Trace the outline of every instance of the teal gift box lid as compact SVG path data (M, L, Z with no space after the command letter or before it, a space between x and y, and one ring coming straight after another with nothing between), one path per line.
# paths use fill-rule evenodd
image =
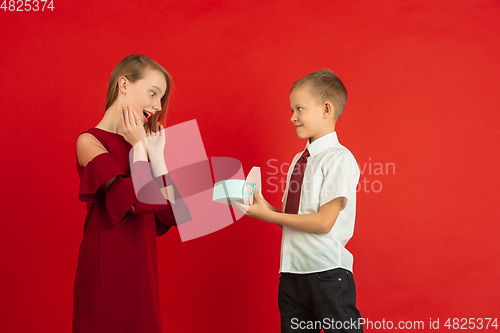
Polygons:
M253 167L245 180L235 179L230 179L217 182L214 186L213 195L213 201L231 205L231 199L247 205L252 205L254 200L254 189L261 189L261 174L260 167Z

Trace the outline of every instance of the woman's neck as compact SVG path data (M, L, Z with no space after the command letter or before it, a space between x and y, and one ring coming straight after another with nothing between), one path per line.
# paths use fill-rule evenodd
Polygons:
M122 135L121 130L121 116L119 108L117 107L116 103L110 107L105 113L101 121L96 125L96 129L97 128L110 132Z

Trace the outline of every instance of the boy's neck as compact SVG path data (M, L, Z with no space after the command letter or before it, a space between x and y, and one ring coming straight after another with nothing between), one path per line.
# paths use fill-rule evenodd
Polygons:
M311 137L308 140L309 144L310 144L324 136L329 134L335 132L335 128L332 129L319 135L314 137L315 138Z

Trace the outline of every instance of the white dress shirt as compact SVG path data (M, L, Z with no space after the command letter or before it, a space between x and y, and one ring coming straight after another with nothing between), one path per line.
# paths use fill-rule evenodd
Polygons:
M344 198L341 210L333 227L328 234L322 234L300 231L283 225L280 266L280 272L285 272L303 274L324 271L340 267L344 268L352 272L353 256L345 247L354 232L356 197L356 189L360 174L359 168L355 159L351 152L339 143L336 132L332 132L305 146L310 152L307 162L303 180L298 214L310 214L317 213L320 207L334 199L340 197ZM289 168L287 179L287 184L283 198L283 212L285 208L290 180L295 164L303 152L299 152L294 158Z

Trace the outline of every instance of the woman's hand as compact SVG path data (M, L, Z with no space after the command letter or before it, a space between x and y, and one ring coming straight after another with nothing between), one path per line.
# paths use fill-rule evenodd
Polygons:
M154 132L150 129L147 130L146 144L150 162L152 173L155 178L162 175L168 174L168 171L164 155L165 141L165 132L163 126L158 124L158 131ZM165 198L171 198L173 203L173 195L168 194Z
M152 159L159 157L163 158L164 154L165 142L165 132L163 126L159 125L159 129L157 132L153 132L150 128L146 131L147 136L146 140L147 150L150 157Z
M135 111L133 111L131 107L127 105L125 109L121 109L122 118L121 119L121 130L123 134L125 140L134 146L145 138L146 134L143 126L141 122L139 117Z

